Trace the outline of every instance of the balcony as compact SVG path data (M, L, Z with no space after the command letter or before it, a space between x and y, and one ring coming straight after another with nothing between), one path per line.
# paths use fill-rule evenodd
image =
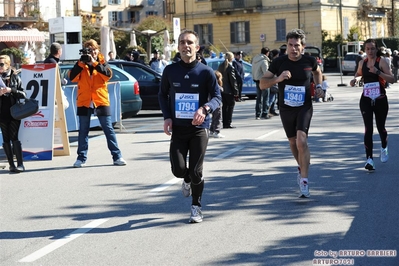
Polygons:
M31 28L33 25L39 21L39 18L37 17L10 17L6 16L4 17L0 17L0 27L2 27L7 24L9 24L11 28L12 25L17 25L22 28L27 27L27 28Z
M128 30L129 29L133 29L135 24L134 24L133 20L132 22L126 21L111 21L109 24L109 26L115 28L124 29Z
M238 11L252 11L255 9L261 9L262 7L262 0L211 0L211 4L212 12L221 13L225 12Z

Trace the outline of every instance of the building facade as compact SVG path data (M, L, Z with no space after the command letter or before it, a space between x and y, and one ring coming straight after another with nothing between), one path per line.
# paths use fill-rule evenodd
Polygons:
M326 31L329 38L333 39L338 35L342 35L345 39L352 27L358 27L363 38L388 37L388 28L390 13L392 9L388 8L391 4L391 0L373 0L369 1L355 0L180 0L166 0L168 17L179 17L181 22L181 28L193 29L199 33L201 45L213 46L223 52L240 50L253 55L259 53L262 47L277 48L284 44L287 31L296 28L302 28L307 34L306 44L321 47L322 43L322 31Z

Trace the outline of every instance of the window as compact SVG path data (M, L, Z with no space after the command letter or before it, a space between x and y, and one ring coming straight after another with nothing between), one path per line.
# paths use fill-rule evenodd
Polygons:
M121 25L122 24L123 12L110 11L108 14L109 18L109 26L115 26L117 27Z
M155 4L155 0L148 0L148 6L154 6Z
M158 14L158 12L156 11L146 11L146 17L151 16L157 16Z
M194 25L194 31L197 32L197 33L199 37L199 44L202 45L206 45L213 44L213 25L211 24L201 24L197 25Z
M137 11L132 11L128 12L128 22L131 23L136 24L134 23L139 23L140 19L140 13Z
M249 22L232 22L231 24L230 22L230 27L231 43L250 43Z
M286 35L286 20L284 19L277 19L276 22L276 41L285 41Z
M121 4L121 0L108 0L108 4L113 5L120 5Z

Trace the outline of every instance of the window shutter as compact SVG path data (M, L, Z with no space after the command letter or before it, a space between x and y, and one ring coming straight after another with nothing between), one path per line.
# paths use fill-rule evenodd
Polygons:
M208 24L208 32L209 34L208 39L211 44L213 44L213 24Z
M230 42L232 43L236 43L235 38L235 33L234 35L235 29L235 24L236 23L232 22L230 24Z
M250 24L248 20L246 23L245 21L245 41L246 43L250 43Z
M122 24L123 22L123 12L118 12L118 25Z
M109 26L113 26L112 20L113 22L112 17L112 11L109 11L108 14L108 24Z
M135 16L136 19L135 23L139 23L140 21L140 12L138 11L136 11L136 15Z

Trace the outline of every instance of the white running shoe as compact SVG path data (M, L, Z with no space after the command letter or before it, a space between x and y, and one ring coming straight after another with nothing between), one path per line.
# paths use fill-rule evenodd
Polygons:
M310 197L308 182L307 182L302 179L301 181L300 179L299 189L300 187L300 196L298 197L302 198L306 198Z
M76 160L76 161L73 165L74 168L80 168L85 166L86 165L85 162L78 160Z
M186 183L183 179L182 186L182 192L184 197L188 197L190 196L192 192L191 187L191 181L190 183Z
M122 158L120 158L116 160L113 162L114 165L119 166L125 166L127 164L125 160Z
M388 151L388 146L385 148L381 148L381 154L380 159L382 163L383 163L387 162L389 158Z
M366 163L365 165L365 169L369 170L370 171L374 171L375 169L375 168L373 160L374 159L368 158Z
M225 136L220 133L215 132L213 135L214 138L224 138Z
M202 211L201 212L201 207L196 205L192 205L191 208L191 215L189 221L189 223L198 223L202 222L203 218Z

